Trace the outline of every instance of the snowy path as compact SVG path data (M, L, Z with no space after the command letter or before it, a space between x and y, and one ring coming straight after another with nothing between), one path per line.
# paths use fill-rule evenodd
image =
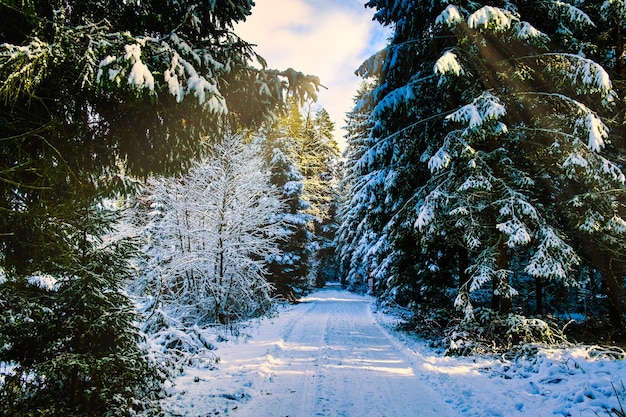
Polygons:
M291 417L328 416L432 416L451 415L447 405L433 402L434 392L417 377L415 371L371 316L368 299L328 289L319 292L305 300L306 309L298 311L282 331L278 340L266 340L268 351L262 364L258 364L268 378L259 388L261 395L256 396L235 415L244 416L287 416Z
M251 322L244 335L225 342L217 342L219 360L215 369L187 366L163 404L167 416L201 417L216 416L252 417L422 417L437 416L494 417L527 416L596 417L606 415L602 408L619 406L612 386L626 380L626 361L605 360L599 357L590 358L585 348L561 349L545 349L536 360L514 362L485 357L448 358L427 347L425 343L408 335L387 330L396 322L390 315L371 312L372 299L331 287L316 292L297 305L288 307L275 317Z
M298 305L253 329L247 341L232 342L220 348L218 369L213 371L189 368L177 383L178 395L171 399L170 410L171 415L190 416L228 415L246 417L374 416L379 417L411 416L422 417L455 415L449 405L443 402L417 373L407 360L407 352L403 352L400 344L378 325L370 310L371 298L356 295L332 287L321 290L306 298Z

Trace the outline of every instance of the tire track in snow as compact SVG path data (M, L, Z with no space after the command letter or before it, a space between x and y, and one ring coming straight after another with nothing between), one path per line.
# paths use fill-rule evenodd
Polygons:
M344 291L324 289L303 300L303 305L292 311L293 317L281 331L279 340L266 342L273 347L266 356L268 376L262 380L256 381L254 389L258 394L253 396L249 402L240 406L233 415L263 417L307 417L316 416L375 417L416 416L422 417L456 415L419 376L396 342L376 324L370 312L370 300Z

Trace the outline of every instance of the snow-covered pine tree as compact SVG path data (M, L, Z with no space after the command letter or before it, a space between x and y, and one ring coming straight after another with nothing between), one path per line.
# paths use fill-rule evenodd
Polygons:
M162 377L144 349L139 347L144 338L136 326L138 319L132 302L121 290L125 282L135 276L128 260L138 253L138 242L126 238L100 239L106 233L110 233L116 217L114 212L92 207L81 207L76 200L65 204L74 210L70 224L69 219L49 218L46 232L53 231L68 241L49 241L51 257L44 272L31 272L25 280L19 280L0 267L1 294L0 339L0 407L6 416L50 415L55 416L129 415L139 412L149 415L158 415L157 399L161 388Z
M340 185L342 203L339 217L341 222L336 237L337 254L338 258L342 283L352 289L356 289L363 285L370 269L370 261L366 258L367 250L374 240L367 225L363 220L366 218L369 206L360 191L365 184L362 180L367 171L368 167L358 163L367 151L367 139L373 124L370 117L371 112L374 106L373 92L375 88L374 82L368 80L362 83L354 98L355 106L346 116L346 136L347 145L344 155L345 160L342 179Z
M463 94L469 102L446 117L450 123L446 139L429 160L430 171L447 173L437 184L438 192L446 196L449 208L439 211L447 221L454 220L454 226L462 230L465 244L470 250L470 277L461 287L458 304L468 307L469 294L489 280L493 283L495 310L510 311L515 290L509 284L512 254L525 253L528 259L523 271L538 280L557 280L566 286L578 286L571 268L580 262L582 245L579 232L598 216L621 223L615 190L624 188L624 176L616 163L603 151L609 131L601 118L605 108L613 104L615 97L608 75L600 65L580 55L566 52L566 44L559 50L548 44L549 36L521 18L529 5L524 3L517 5L471 7L462 11L454 5L447 6L436 21L451 30L459 42L443 53L434 68L442 84L449 83L455 87L464 86ZM419 207L417 227L426 231L436 199L430 194ZM573 28L588 23L583 13L570 6L568 15L558 15L560 26ZM547 3L533 7L544 7L547 12L562 5ZM620 233L608 223L607 233ZM551 26L543 22L535 22L539 26Z
M293 162L302 176L302 199L308 204L305 212L309 215L307 228L312 235L310 251L312 255L309 261L310 279L321 285L327 278L327 273L335 269L334 247L331 236L336 226L334 215L336 211L336 184L338 176L338 161L339 153L338 146L332 134L334 127L329 115L323 108L315 108L310 101L303 104L294 99L290 99L288 111L280 117L274 125L267 127L265 135L275 141L280 138L276 144L287 159Z
M299 162L298 164L305 177L303 198L308 201L311 208L310 212L314 217L314 229L316 248L314 259L315 281L317 286L323 286L325 282L336 278L336 263L334 237L338 226L336 217L337 213L337 199L338 195L337 184L340 175L338 161L340 153L337 143L334 138L334 125L327 111L323 108L314 109L310 101L304 109L304 122L302 138L295 142Z
M302 199L303 189L303 177L295 164L286 154L289 141L273 128L260 133L254 141L259 144L263 154L266 166L270 173L270 182L277 190L284 205L282 210L273 215L281 223L284 230L284 238L277 242L281 253L268 257L268 279L272 284L276 295L293 302L311 290L310 275L313 234L308 230L308 225L312 220L312 216L306 212L310 205Z
M191 169L189 173L179 178L163 178L152 181L151 191L154 202L154 216L148 227L147 267L144 273L148 280L147 292L159 291L152 296L156 303L151 308L161 310L186 327L219 323L229 323L255 316L266 311L271 305L271 288L266 279L268 258L278 256L277 241L285 237L283 221L275 215L282 210L279 194L271 183L258 147L253 144L243 144L240 135L229 135L221 142L215 145L209 157Z
M47 360L60 360L66 352L64 341L82 337L83 326L67 327L68 335L49 345L40 340L57 340L55 320L80 321L87 317L120 313L103 328L100 336L125 340L128 355L139 359L143 353L134 344L135 331L127 324L134 319L119 295L121 273L112 272L106 257L93 255L104 250L95 243L109 227L99 220L104 212L99 202L107 195L132 193L136 188L126 175L141 176L181 172L191 166L190 160L203 154L207 139L219 138L231 117L241 124L257 124L273 116L286 90L307 98L315 96L319 79L292 71L269 70L251 46L232 32L233 24L248 17L254 2L247 0L201 2L193 1L45 1L25 0L0 3L0 80L0 124L1 128L0 167L0 266L3 277L0 292L2 336L1 360L11 362L21 371L12 384L0 384L2 408L20 416L44 411L52 415L94 415L121 398L128 407L135 408L145 384L137 380L115 381L118 392L98 383L84 390L75 390L73 383L63 383L53 397L41 385L34 388L29 382L52 378L52 369L43 367ZM57 368L54 374L59 381L97 381L103 375L102 360L112 365L116 347L96 344L84 344L83 358L94 357L94 362L72 362L80 368ZM27 284L30 276L52 276L60 283L58 291L42 293ZM41 324L27 332L12 329L21 322L37 321ZM57 398L68 398L73 412L53 408ZM9 348L14 345L29 345L32 349L28 359ZM104 314L96 300L104 298L109 309ZM138 377L144 374L130 366L126 369ZM100 268L92 264L97 258L104 262ZM75 279L85 280L84 284L69 285ZM86 285L91 278L98 280L98 285ZM48 303L38 303L39 297L49 298ZM85 317L77 312L94 309ZM78 287L85 294L71 294ZM83 333L97 338L91 331Z
M290 98L288 110L273 127L277 134L284 138L286 155L294 161L303 177L304 191L303 197L310 205L308 212L317 218L318 222L327 218L334 192L334 182L337 176L337 164L340 153L338 145L333 136L334 126L327 111L314 105L310 100L302 105L297 100Z
M427 3L413 2L371 2L366 6L378 8L375 18L383 24L395 27L394 35L387 48L366 61L356 73L377 79L377 86L370 95L371 107L367 108L357 103L358 112L366 111L368 127L358 144L359 150L354 153L356 160L349 165L353 194L342 219L356 226L348 252L342 250L343 260L348 254L352 258L349 276L363 278L371 275L377 282L378 290L398 299L426 300L428 290L433 296L442 295L446 292L422 282L428 273L439 271L438 276L457 269L454 264L454 241L450 241L446 254L451 254L452 262L441 259L438 250L429 251L424 245L416 246L417 236L412 226L411 205L415 203L415 192L429 176L427 167L419 161L431 142L436 140L442 130L442 113L450 98L438 89L432 67L438 57L437 50L449 40L437 36L425 22L433 14ZM420 251L427 251L428 262L420 262ZM349 227L342 227L342 231L348 233ZM437 264L446 263L444 269Z
M626 7L623 1L608 0L601 2L584 3L580 5L591 17L596 26L595 30L583 32L584 37L591 46L585 50L587 54L603 65L609 74L618 97L610 115L605 120L610 129L608 139L605 144L604 152L623 169L626 164L626 47L624 39L624 32L626 28ZM624 277L626 277L626 254L621 246L617 244L623 237L601 231L593 239L595 245L584 245L583 249L587 252L582 256L595 258L594 264L601 264L607 292L609 299L609 308L612 321L618 328L626 310L626 301L624 291ZM626 218L626 206L622 203L617 206L622 219ZM590 249L600 249L588 253ZM623 201L623 196L616 200Z
M409 274L440 270L436 259L451 253L456 254L446 268L454 268L461 287L455 303L471 315L471 295L491 282L493 308L510 312L515 289L509 284L513 257L526 260L523 272L539 280L556 280L563 285L577 285L571 270L580 261L581 231L600 231L596 219L604 219L616 245L621 233L620 197L625 179L616 161L604 152L609 132L601 117L616 98L605 70L595 62L567 49L581 44L570 34L578 27L591 23L587 15L572 5L556 2L517 2L486 6L477 3L435 4L372 1L367 4L378 8L377 19L386 24L396 23L395 34L388 51L373 114L374 122L367 159L370 201L386 203L368 223L390 242L387 259ZM392 181L382 181L392 172L411 173L416 179L404 190ZM421 242L420 251L407 251L404 240ZM397 153L401 148L412 157L403 160ZM532 22L521 20L526 16L538 18ZM417 236L411 236L410 225L414 225ZM426 43L435 47L419 48Z

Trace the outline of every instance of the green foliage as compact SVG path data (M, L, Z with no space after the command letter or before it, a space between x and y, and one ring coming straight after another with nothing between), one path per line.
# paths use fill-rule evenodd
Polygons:
M4 277L0 294L2 306L0 361L10 363L10 372L1 383L3 405L12 414L29 415L40 409L48 415L128 414L155 387L154 370L137 344L142 340L133 325L132 305L121 292L123 278L129 277L126 260L131 248L126 244L101 241L112 222L101 205L106 198L135 193L138 179L155 173L169 175L186 171L231 124L257 125L273 117L287 94L314 98L320 80L292 71L269 70L251 46L232 32L234 24L247 18L254 3L250 0L182 1L80 1L13 0L0 2L0 153L0 269ZM52 290L42 290L28 283L35 276L53 277L58 285Z
M10 416L34 415L34 410L42 410L43 415L57 416L66 415L82 416L103 415L128 415L133 412L155 412L155 401L160 390L161 378L155 366L139 346L143 338L134 323L136 319L133 303L120 291L122 283L134 274L126 260L136 252L136 243L126 240L100 242L93 234L85 232L81 239L76 232L74 251L56 259L67 263L57 264L57 272L31 276L27 281L10 275L2 286L1 302L5 307L0 317L0 332L4 340L0 352L0 361L13 365L2 375L4 381L0 386L0 407ZM98 209L82 210L82 216L93 216L91 225L108 221Z

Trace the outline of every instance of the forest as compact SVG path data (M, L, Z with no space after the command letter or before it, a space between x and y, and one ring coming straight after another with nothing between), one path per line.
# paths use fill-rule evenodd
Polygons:
M405 328L441 346L447 355L501 354L531 343L585 343L626 347L626 88L625 59L626 5L623 0L467 1L366 0L377 22L393 30L386 47L353 70L364 80L354 95L354 109L345 115L347 147L342 153L332 133L337 128L324 108L314 103L324 80L296 69L273 69L233 27L254 12L253 0L164 1L4 0L0 2L0 407L7 416L96 416L158 415L163 384L200 349L212 349L200 329L235 332L240 321L272 314L276 304L296 302L315 288L337 280L350 291L373 294L381 306L399 305L412 312Z

